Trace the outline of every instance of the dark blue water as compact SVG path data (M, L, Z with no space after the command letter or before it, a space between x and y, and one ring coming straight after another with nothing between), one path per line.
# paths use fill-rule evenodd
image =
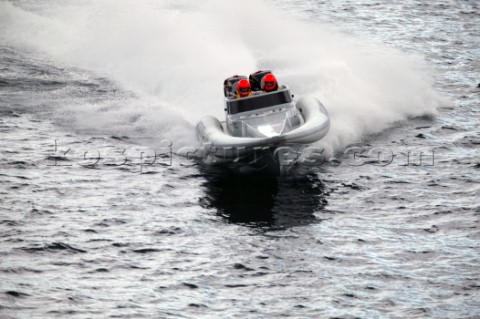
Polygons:
M409 111L380 124L381 130L367 129L380 123L369 123L345 145L327 154L320 165L300 167L298 176L239 175L227 170L200 166L193 160L170 153L162 140L167 138L187 146L194 125L181 117L199 110L174 108L162 114L164 105L191 99L167 95L180 83L163 82L151 90L154 98L142 96L142 73L148 78L148 67L138 72L126 64L114 67L128 73L110 73L95 64L87 52L68 60L70 42L56 42L55 32L75 34L75 43L89 43L95 35L68 29L62 21L71 21L73 26L100 18L106 25L96 25L100 34L106 29L124 30L114 17L127 11L136 18L140 6L146 6L145 20L126 21L132 30L146 23L154 29L169 17L152 23L146 11L162 12L164 4L178 20L193 21L199 5L119 2L98 5L88 2L81 7L61 2L1 2L1 15L10 27L0 40L0 318L480 318L479 286L480 138L478 127L480 96L478 72L480 9L476 1L409 1L398 3L385 0L367 4L354 1L281 1L280 8L301 23L326 23L362 42L423 57L434 74L433 89L449 102L438 106L435 113L415 116L413 109L425 104L423 95L413 96L419 106L403 106ZM111 58L112 65L121 60L131 62L148 56L139 40L137 51L117 45L126 41L136 42L136 37L128 34L117 43L113 32L97 44L113 50L95 51L102 63ZM321 86L334 118L343 105L328 94L337 75L318 76L329 85ZM358 77L356 61L338 69L338 63L329 61L323 70L345 70L340 80ZM182 66L192 62L175 51L178 60L164 54L180 75ZM336 128L339 139L347 137L348 127ZM386 107L395 108L385 95L375 101L386 100ZM169 42L167 33L154 36ZM364 77L367 92L375 91ZM375 74L385 72L370 64ZM347 122L357 125L352 115ZM49 28L57 23L64 29Z

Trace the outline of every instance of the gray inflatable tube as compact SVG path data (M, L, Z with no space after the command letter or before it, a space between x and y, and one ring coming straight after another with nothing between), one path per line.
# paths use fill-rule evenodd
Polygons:
M304 124L297 128L285 134L271 137L260 138L246 137L238 137L232 136L225 132L219 120L212 116L204 116L197 124L196 131L199 138L203 143L204 151L218 155L223 157L227 156L237 156L239 149L243 152L248 152L260 148L267 148L280 146L288 144L309 144L317 141L323 138L327 133L329 129L330 123L327 111L320 101L312 97L302 97L296 103L296 107L302 115L304 119Z

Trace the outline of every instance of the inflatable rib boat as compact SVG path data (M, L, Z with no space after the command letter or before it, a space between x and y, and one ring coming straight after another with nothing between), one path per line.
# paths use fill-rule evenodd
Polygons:
M198 123L196 127L196 133L203 146L203 152L214 158L215 162L228 161L240 161L253 153L266 152L273 154L278 147L294 145L306 145L320 140L327 134L330 124L328 114L324 106L316 99L312 97L304 97L295 102L288 87L282 86L273 92L253 91L250 96L239 98L229 95L226 90L225 104L226 119L223 123L213 116L205 116Z

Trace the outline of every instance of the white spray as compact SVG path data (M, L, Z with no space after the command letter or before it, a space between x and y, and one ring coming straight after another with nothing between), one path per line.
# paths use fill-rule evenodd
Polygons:
M222 80L233 74L247 74L261 68L271 68L282 83L289 85L297 96L307 94L316 96L324 103L331 116L331 130L321 145L333 150L341 150L346 144L359 140L362 135L379 131L398 121L408 117L434 113L441 100L432 89L420 59L377 45L365 44L326 25L297 20L284 11L274 9L261 1L244 0L241 7L232 1L206 1L198 4L194 1L153 1L107 0L83 3L79 6L45 6L41 9L29 10L0 1L0 44L38 51L61 63L82 68L107 77L127 90L134 91L137 97L105 112L105 105L92 105L71 109L79 126L107 128L113 132L127 128L128 117L137 115L143 119L134 125L141 125L146 134L175 141L177 147L194 144L193 126L201 116L209 114L223 118Z

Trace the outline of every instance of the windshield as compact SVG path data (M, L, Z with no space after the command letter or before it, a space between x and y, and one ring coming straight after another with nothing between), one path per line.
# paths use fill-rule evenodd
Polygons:
M233 114L264 108L281 104L290 103L292 100L288 89L276 92L266 93L245 98L241 98L227 101L228 114Z

